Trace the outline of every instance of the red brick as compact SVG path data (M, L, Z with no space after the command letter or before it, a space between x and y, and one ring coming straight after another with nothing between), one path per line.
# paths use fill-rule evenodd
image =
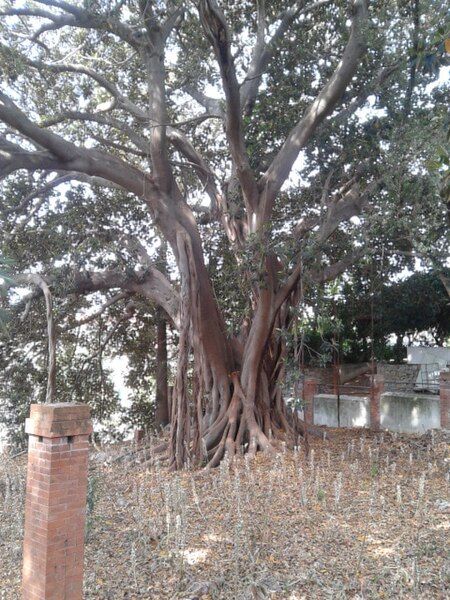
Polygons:
M33 405L27 425L27 431L30 435L27 484L26 489L23 578L23 600L82 600L84 539L87 482L88 434L92 431L88 407L74 404ZM68 440L67 435L73 436Z
M314 397L317 392L318 383L316 379L310 378L304 379L303 390L304 412L304 419L306 424L313 424L314 420Z

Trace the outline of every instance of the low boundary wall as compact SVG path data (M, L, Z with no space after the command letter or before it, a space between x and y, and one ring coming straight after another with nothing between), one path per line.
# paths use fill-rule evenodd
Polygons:
M387 429L393 431L409 433L422 433L430 429L441 427L440 404L439 396L425 394L415 394L399 392L386 392L381 395L380 410L380 423L381 429ZM324 425L332 427L370 427L370 396L356 396L340 395L339 403L336 395L328 394L315 394L314 399L313 423L317 425ZM338 403L339 405L339 421L338 418Z

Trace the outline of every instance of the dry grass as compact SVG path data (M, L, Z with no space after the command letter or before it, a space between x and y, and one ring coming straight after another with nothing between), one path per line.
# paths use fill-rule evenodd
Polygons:
M314 440L308 459L302 452L285 451L272 458L259 456L251 463L241 458L233 465L224 464L213 472L197 471L169 474L160 468L126 468L121 464L104 465L105 453L92 458L99 465L91 474L89 501L91 506L86 551L86 599L257 599L422 598L449 598L447 553L449 544L448 446L442 434L417 437L335 430L328 441ZM0 599L19 599L24 465L4 458L0 468Z

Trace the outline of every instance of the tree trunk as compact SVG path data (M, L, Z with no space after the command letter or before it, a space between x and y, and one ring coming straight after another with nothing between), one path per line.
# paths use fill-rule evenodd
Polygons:
M394 354L396 363L402 364L404 356L405 352L404 353L403 338L403 334L397 332L396 337L396 343L394 347Z
M168 391L168 386L167 345L167 327L166 320L163 309L159 307L157 309L157 339L156 362L156 399L155 424L157 428L165 427L169 422Z
M300 434L304 432L304 424L287 408L282 396L281 385L284 374L284 344L274 332L289 321L289 303L277 304L273 274L268 266L265 276L266 281L255 293L253 317L249 329L243 328L239 338L228 338L202 257L195 252L195 246L187 236L181 235L177 241L178 263L181 275L181 329L178 370L172 410L170 456L172 468L181 468L190 461L204 462L215 467L226 454L232 456L239 452L248 452L253 455L259 450L271 452L282 442L296 446ZM192 349L193 369L189 378L189 354Z

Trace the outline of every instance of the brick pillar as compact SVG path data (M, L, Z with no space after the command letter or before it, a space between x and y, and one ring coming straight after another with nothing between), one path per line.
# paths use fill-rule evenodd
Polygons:
M384 391L384 379L383 375L378 374L372 376L371 394L370 403L370 429L376 431L380 429L380 416L381 396Z
M317 388L318 384L317 380L312 378L308 378L304 380L303 387L304 414L305 423L313 425L314 421L314 397L317 392Z
M440 373L440 420L442 429L450 429L450 371L444 371Z
M89 406L72 403L31 404L30 418L26 420L26 431L29 435L29 442L25 516L22 595L23 600L81 600L83 591L83 566L88 457L88 437L92 430Z

